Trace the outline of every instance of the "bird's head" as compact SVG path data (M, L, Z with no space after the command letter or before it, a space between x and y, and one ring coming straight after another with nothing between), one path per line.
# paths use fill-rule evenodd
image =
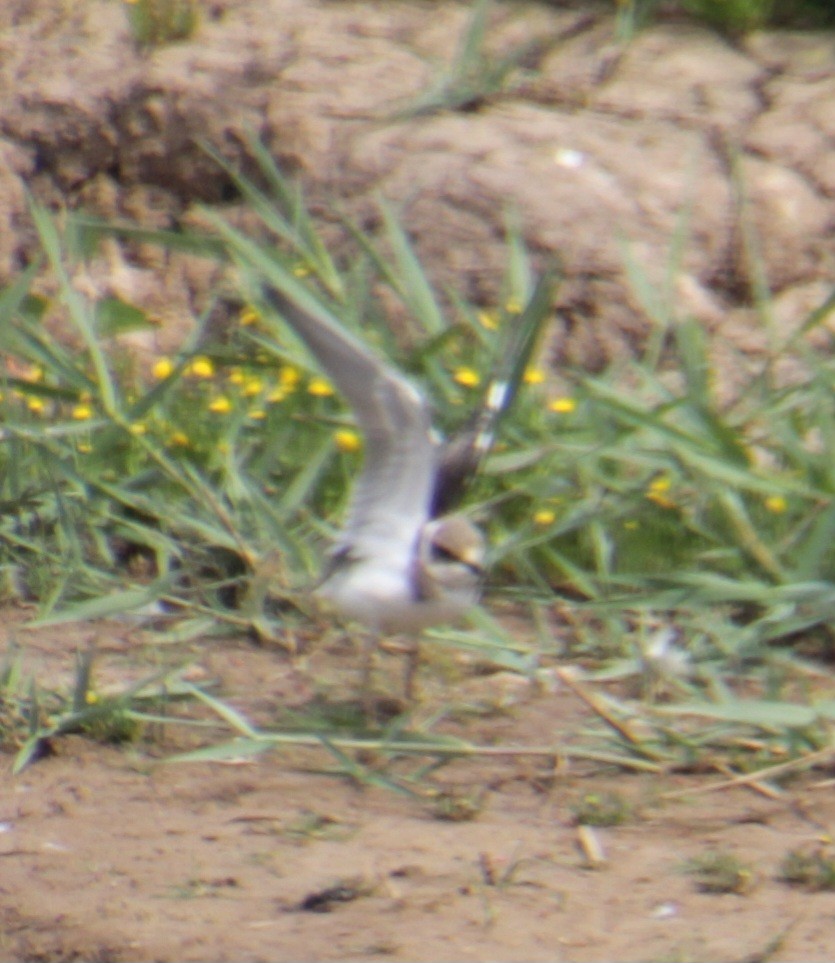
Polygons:
M483 576L486 551L485 541L481 532L466 519L460 516L451 515L432 520L423 527L418 546L418 561L428 589L443 593L459 591L473 591L479 584Z

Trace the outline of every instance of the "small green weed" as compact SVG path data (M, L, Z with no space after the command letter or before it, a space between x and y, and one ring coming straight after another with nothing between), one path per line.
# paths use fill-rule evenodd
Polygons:
M594 792L586 793L571 807L575 820L578 824L601 827L611 827L621 825L630 820L633 815L633 806L621 793L612 791L602 793Z
M689 859L684 866L684 872L694 879L697 889L702 892L718 894L733 893L741 895L750 891L755 881L755 872L734 854L721 850L709 850L704 853Z
M802 849L790 850L783 859L778 876L781 881L800 886L812 891L828 891L835 890L835 855L827 852L823 846L810 851Z
M134 40L139 47L150 48L190 38L197 28L199 21L199 0L121 0L126 11Z
M486 803L487 795L483 787L458 790L448 790L441 792L431 800L431 814L438 820L450 822L466 822L475 820L483 810Z

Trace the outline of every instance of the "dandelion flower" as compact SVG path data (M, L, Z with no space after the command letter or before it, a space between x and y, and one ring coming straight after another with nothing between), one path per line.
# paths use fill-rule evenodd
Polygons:
M468 367L460 367L453 373L453 379L459 384L465 387L472 388L476 387L480 384L481 378L477 371Z
M353 453L359 451L362 446L361 438L356 432L350 429L340 429L334 432L334 440L337 447L340 451L347 453Z
M71 417L75 420L83 421L84 420L89 420L93 415L93 409L87 404L82 404L75 405L71 412Z
M262 380L255 376L253 376L248 378L243 382L242 393L245 397L252 397L261 394L264 388L264 384Z
M334 390L332 386L326 379L317 377L312 379L309 384L307 389L309 394L319 397L328 397L334 395Z
M28 409L34 413L38 414L44 412L46 405L43 399L39 397L31 397L26 402Z
M493 331L498 329L499 323L496 314L492 311L482 310L477 313L477 320L485 329Z
M259 314L252 306L247 306L240 311L239 318L239 323L243 326L250 326L255 324L261 319Z
M232 409L232 404L229 398L224 395L220 395L211 401L208 406L208 411L218 414L228 414Z
M248 411L247 416L249 419L256 420L262 420L266 418L266 411L262 408L255 408Z
M290 365L282 365L279 370L279 382L282 388L287 392L293 391L298 385L301 379L301 375L298 369Z
M190 361L186 368L186 374L196 378L205 379L211 378L214 374L214 364L210 358L203 356L198 356Z
M786 498L780 495L773 495L767 497L764 501L764 506L766 510L774 514L782 514L787 510L788 504Z
M280 387L274 387L268 394L266 398L268 403L279 403L287 398L287 389Z
M79 442L77 445L77 449L79 453L86 454L92 452L93 449L92 446L89 442Z
M661 507L666 508L675 508L675 501L667 496L672 487L672 482L669 476L662 475L653 479L649 485L646 494L646 498Z
M188 447L190 443L189 437L183 432L179 430L176 430L171 433L168 440L170 445L177 447Z
M524 371L523 379L524 383L530 385L538 385L543 383L546 377L545 373L542 369L534 367L529 367Z
M548 409L552 412L559 414L568 414L573 413L576 409L576 402L573 398L567 397L559 397L552 400L548 405Z
M556 515L554 511L549 509L540 509L533 513L533 521L535 525L542 527L548 526L555 521Z
M130 433L135 436L141 436L147 434L147 426L144 422L138 421L131 424L129 428Z
M234 385L241 385L246 381L247 377L244 371L240 367L235 367L230 370L228 374L228 381Z
M164 357L160 357L155 363L152 368L152 374L155 379L159 380L163 380L169 377L172 373L174 369L174 365L170 358Z

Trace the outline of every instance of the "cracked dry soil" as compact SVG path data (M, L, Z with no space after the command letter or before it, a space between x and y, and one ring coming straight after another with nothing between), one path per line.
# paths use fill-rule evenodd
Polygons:
M45 0L1 0L0 16L0 281L7 282L33 254L35 240L25 215L26 189L42 201L163 226L200 222L196 202L215 204L246 222L224 180L195 143L202 136L234 161L244 157L243 132L255 128L287 169L300 176L330 241L345 242L329 212L338 204L373 233L379 228L375 197L393 199L434 279L490 302L502 260L502 200L516 209L532 251L559 250L567 272L549 349L553 358L595 366L640 344L648 329L646 314L623 276L623 239L652 281L664 271L683 207L691 208L676 303L715 333L731 391L766 346L749 297L750 267L737 225L742 214L758 228L778 324L790 328L831 288L835 211L835 40L832 34L756 34L734 46L699 28L657 25L626 46L615 43L611 18L588 4L517 4L496 8L488 42L497 54L536 38L517 84L470 111L416 115L403 112L451 60L470 11L465 5L298 0L214 0L194 40L140 55L132 48L119 3L97 0L72 5ZM613 774L579 763L554 768L523 756L462 759L443 770L441 781L456 793L484 792L484 809L472 821L444 822L415 800L322 775L323 754L293 750L237 765L163 765L159 759L191 743L172 728L132 747L112 748L74 737L57 741L54 753L0 786L0 958L11 960L251 960L310 959L611 960L832 959L835 934L831 897L788 888L775 878L785 852L832 834L835 814L831 793L810 776L771 799L747 789L701 794L706 777ZM70 678L75 650L97 639L102 686L121 684L167 659L191 657L202 677L219 680L223 696L258 720L309 695L304 673L281 652L211 640L160 656L140 633L117 623L35 631L22 627L28 612L8 607L0 615L0 643L22 643L29 668L46 687ZM154 337L134 350L174 349L205 306L216 277L203 261L113 242L79 282L92 295L118 294L161 319ZM449 721L450 731L482 744L522 745L581 733L589 710L564 690L519 693L509 706ZM598 831L606 861L591 870L579 849L572 808L584 794L615 789L632 802L633 814L622 826ZM751 884L741 894L698 893L682 862L713 847L731 850L755 868ZM326 639L313 644L309 667L313 677L351 681L351 649ZM427 675L428 706L486 683L461 668ZM742 172L747 202L732 188L732 158ZM830 351L830 334L820 329L813 346Z

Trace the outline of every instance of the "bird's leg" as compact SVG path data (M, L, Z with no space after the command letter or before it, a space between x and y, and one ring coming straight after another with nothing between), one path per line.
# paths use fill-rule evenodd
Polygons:
M376 711L373 686L379 643L379 639L376 633L365 633L363 640L360 685L360 698L363 714L366 720L374 720L376 716Z
M403 686L404 698L407 706L411 706L416 700L418 679L421 658L420 639L412 638L404 645L405 663L403 677Z
M403 678L403 695L402 708L408 708L416 701L419 694L418 687L418 676L421 660L420 640L416 637L408 637L398 636L393 639L382 639L378 647L388 654L404 657Z

